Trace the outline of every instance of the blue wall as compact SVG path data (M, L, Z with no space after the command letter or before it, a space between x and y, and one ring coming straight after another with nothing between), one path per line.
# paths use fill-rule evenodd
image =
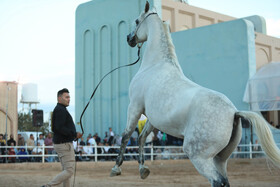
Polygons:
M193 29L179 32L172 33L172 36L178 58L179 61L186 76L193 81L203 86L220 92L226 95L235 105L240 110L248 110L250 106L242 101L247 81L251 73L256 70L255 61L255 53L254 28L252 23L243 19L231 21Z
M78 123L80 116L92 93L95 87L104 75L116 67L134 62L137 58L137 49L129 47L126 41L126 36L132 29L132 23L137 16L144 10L146 0L94 0L87 3L81 4L76 11L76 19L75 74L75 109L76 123ZM101 84L83 117L83 124L86 136L90 133L98 132L102 138L110 126L118 134L122 133L126 125L127 109L129 101L128 96L128 89L130 81L139 68L140 64L118 70L106 78ZM153 6L153 0L150 1L151 6Z

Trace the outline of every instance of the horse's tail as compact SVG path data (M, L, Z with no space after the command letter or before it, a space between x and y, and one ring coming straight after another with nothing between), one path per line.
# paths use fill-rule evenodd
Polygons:
M268 123L263 117L258 114L254 112L242 111L240 111L235 113L235 117L240 117L245 119L250 122L250 124L254 125L255 127L256 133L258 137L262 148L268 157L273 163L276 166L280 168L280 151L275 142L273 138L273 136Z

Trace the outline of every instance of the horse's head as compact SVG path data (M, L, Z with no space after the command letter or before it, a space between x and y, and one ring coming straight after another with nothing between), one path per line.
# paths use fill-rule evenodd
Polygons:
M135 47L138 43L142 43L146 41L147 39L147 25L145 21L150 15L157 14L149 10L149 4L147 0L146 2L145 9L135 21L136 26L134 30L128 35L127 36L127 40L128 44L132 47Z

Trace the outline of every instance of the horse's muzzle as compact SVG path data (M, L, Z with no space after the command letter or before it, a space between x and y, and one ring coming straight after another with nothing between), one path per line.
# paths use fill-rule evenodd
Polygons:
M127 34L127 41L129 45L129 46L134 47L135 47L137 43L136 42L136 36L133 32L133 35L131 32L128 36Z

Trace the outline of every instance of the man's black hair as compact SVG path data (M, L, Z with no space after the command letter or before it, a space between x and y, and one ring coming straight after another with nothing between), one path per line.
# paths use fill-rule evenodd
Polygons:
M63 93L69 93L69 90L66 88L62 88L64 89L59 90L57 94L57 97L59 97L63 95Z

